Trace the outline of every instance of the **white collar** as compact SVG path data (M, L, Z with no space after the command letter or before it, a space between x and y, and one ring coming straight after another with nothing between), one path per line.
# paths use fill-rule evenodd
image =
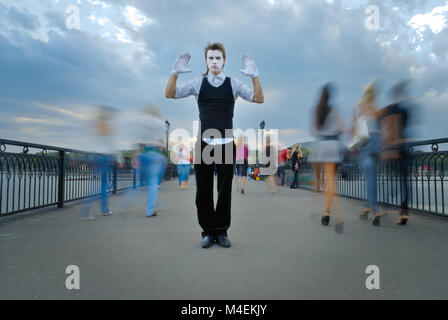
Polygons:
M224 73L225 72L222 72L217 75L215 75L209 72L209 74L207 76L208 80L211 81L216 80L214 81L219 80L225 80L226 76Z

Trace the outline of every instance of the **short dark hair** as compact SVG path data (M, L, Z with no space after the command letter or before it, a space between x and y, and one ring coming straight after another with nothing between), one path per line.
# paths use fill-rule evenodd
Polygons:
M208 43L204 51L205 57L207 60L207 52L210 50L218 50L222 52L224 60L225 58L226 60L226 54L225 49L222 43L216 42L212 42L214 43ZM205 74L202 75L205 76L208 74L209 71L207 66L207 70Z

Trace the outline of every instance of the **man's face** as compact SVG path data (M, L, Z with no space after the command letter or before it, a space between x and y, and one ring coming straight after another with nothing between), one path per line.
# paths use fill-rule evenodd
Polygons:
M210 72L215 75L217 75L222 72L223 67L225 63L225 59L223 57L223 53L219 50L208 50L207 54L206 63Z

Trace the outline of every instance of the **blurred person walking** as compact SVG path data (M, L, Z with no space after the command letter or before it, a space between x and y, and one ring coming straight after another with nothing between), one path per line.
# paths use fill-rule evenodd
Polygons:
M373 83L366 86L363 92L361 101L355 111L355 121L352 127L351 131L358 140L359 156L359 162L365 175L367 195L367 199L361 212L360 219L367 220L370 212L373 212L373 226L380 226L380 218L382 215L377 199L377 163L378 157L381 147L381 139L379 121L380 112L375 107L376 90Z
M176 160L181 190L188 189L188 183L190 172L191 167L190 158L190 151L186 149L184 145L180 144L178 152L177 150L177 158Z
M153 217L157 216L159 207L158 198L161 181L167 165L166 149L166 135L164 123L160 109L156 106L148 103L143 110L143 117L140 119L138 137L138 144L141 149L141 154L140 159L144 160L140 164L140 170L145 173L146 181L148 188L146 211L146 217Z
M409 83L407 81L403 81L394 86L391 91L393 95L394 103L389 105L381 111L381 115L382 139L383 147L380 158L383 161L391 161L393 168L399 172L400 196L401 200L400 211L400 216L397 222L398 225L406 225L409 218L408 212L409 190L409 184L408 180L410 160L411 155L405 143L408 142L410 137L409 128L410 121L414 105L410 96L407 91Z
M98 154L94 156L93 164L100 177L100 182L101 188L100 195L101 211L103 216L108 216L112 214L112 212L109 208L108 193L108 188L112 173L112 169L115 163L122 165L123 161L120 155L116 153L115 149L114 136L115 134L112 121L116 111L114 108L106 106L100 106L97 110L95 124L96 141L98 145L105 149L106 153L104 154ZM89 211L91 205L95 199L95 196L91 195L85 199L81 211L81 220L94 220L95 218Z
M343 131L343 124L336 108L330 104L330 100L332 93L332 87L327 83L322 89L319 101L312 113L312 134L318 139L313 144L309 162L323 165L325 177L326 196L324 213L321 219L322 225L328 226L330 221L330 209L333 204L337 214L337 222L335 228L336 233L342 233L344 229L344 221L338 199L334 199L335 183L335 178L337 167L341 163L343 154L343 147L339 138Z

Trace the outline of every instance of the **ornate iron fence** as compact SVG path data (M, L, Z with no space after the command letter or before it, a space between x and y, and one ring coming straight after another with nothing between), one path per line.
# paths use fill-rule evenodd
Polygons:
M408 185L408 202L409 208L441 216L448 217L448 209L446 205L448 201L448 178L448 148L448 139L437 139L406 144L409 150ZM377 181L378 201L383 204L399 207L403 200L404 194L400 187L400 174L397 161L379 161L377 169ZM365 178L356 157L350 157L345 159L339 168L336 178L336 193L342 196L362 200L366 198ZM314 189L316 180L310 164L304 159L302 167L299 172L299 188ZM288 170L287 180L290 184L292 180L292 171ZM323 172L317 179L324 180ZM445 150L439 150L441 145L445 146Z
M56 205L62 208L65 203L101 194L101 171L94 163L94 159L98 154L43 145L0 139L0 217L26 211ZM107 191L113 193L129 189L136 188L138 172L132 167L130 159L126 159L124 167L119 167L116 162L111 162L107 177ZM36 151L31 155L30 148Z

